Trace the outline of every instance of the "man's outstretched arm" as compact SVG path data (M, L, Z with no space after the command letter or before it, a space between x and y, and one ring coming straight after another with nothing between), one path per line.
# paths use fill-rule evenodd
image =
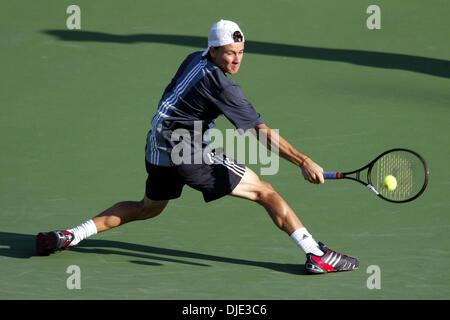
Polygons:
M259 141L263 143L267 148L273 152L275 152L281 157L300 167L303 175L305 179L312 183L319 184L324 184L323 169L306 155L294 148L291 144L275 131L270 129L267 125L261 124L253 129L255 129L255 133Z

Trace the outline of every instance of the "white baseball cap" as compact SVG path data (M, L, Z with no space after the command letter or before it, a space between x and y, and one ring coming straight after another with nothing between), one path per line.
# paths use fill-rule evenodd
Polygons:
M204 50L202 56L205 56L209 51L210 47L214 47L223 46L231 43L240 42L244 42L245 40L243 33L239 27L235 22L227 20L221 20L214 24L209 33L208 38L208 48ZM240 33L235 35L236 31ZM237 39L235 40L236 35Z

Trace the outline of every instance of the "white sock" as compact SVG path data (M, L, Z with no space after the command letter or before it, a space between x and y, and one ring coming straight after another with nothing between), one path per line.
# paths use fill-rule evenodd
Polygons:
M302 227L294 231L291 235L291 237L298 246L303 250L305 254L311 253L318 256L322 256L324 253L319 249L319 245L318 244L313 238L306 228Z
M97 229L92 219L90 219L84 223L74 228L67 230L68 231L74 234L74 238L70 244L69 246L74 246L84 239L85 239L93 235L97 234Z

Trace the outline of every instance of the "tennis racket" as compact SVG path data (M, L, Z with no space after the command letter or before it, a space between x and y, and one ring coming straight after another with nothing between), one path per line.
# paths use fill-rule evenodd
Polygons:
M400 148L396 148L384 152L369 163L360 169L348 172L323 172L324 179L348 179L356 181L364 185L381 198L390 202L399 203L409 202L419 197L425 190L428 183L429 175L429 170L425 161L418 153L411 150ZM394 188L385 186L385 178L392 175L396 181L396 187ZM364 176L363 171L367 171L366 181L362 180Z

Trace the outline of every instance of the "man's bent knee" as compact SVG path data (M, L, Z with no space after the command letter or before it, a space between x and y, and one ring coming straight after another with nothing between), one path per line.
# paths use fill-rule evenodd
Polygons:
M256 193L256 197L255 201L258 203L263 205L269 202L272 202L278 195L278 194L274 189L268 182L262 181L261 182L261 188Z
M268 182L262 181L251 169L247 168L244 176L238 185L233 191L230 195L251 200L264 205L266 202L272 200L274 196L278 195L272 186Z
M159 201L151 200L146 197L142 200L142 204L141 219L143 220L153 218L157 216L163 211L166 206L168 202L168 200L163 200Z

